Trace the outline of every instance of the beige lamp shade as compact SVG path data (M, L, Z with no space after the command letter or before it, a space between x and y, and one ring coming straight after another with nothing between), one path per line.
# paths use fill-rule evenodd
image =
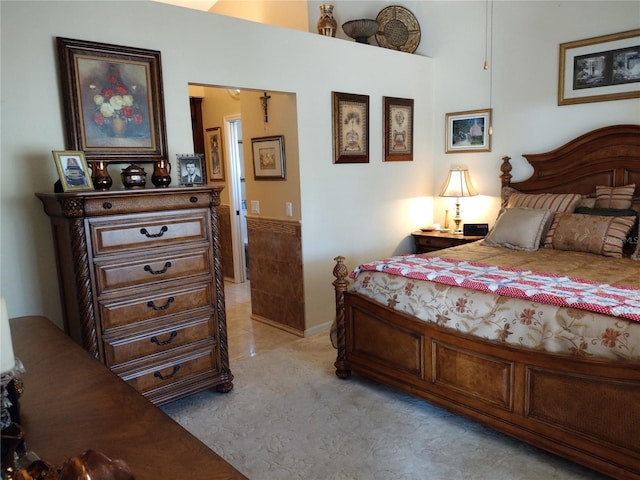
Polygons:
M478 195L477 191L473 186L471 182L468 169L454 167L449 171L448 176L439 195L442 197L466 197Z

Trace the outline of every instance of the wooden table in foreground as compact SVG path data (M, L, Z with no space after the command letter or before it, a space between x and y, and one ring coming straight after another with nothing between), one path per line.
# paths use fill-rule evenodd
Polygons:
M23 375L24 393L20 399L21 417L27 448L49 463L60 465L69 458L80 454L89 449L96 450L112 458L125 460L137 480L180 479L220 480L225 479L247 479L242 474L80 347L45 317L17 317L10 321L15 354L24 364L26 371Z

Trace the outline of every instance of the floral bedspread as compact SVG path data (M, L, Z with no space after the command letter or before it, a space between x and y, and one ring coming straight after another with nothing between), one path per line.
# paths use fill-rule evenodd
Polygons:
M601 272L608 270L619 273L610 278L633 278L640 273L640 262L606 259L595 255L573 252L559 256L558 251L544 252L538 258L540 264L555 263L559 272L544 272L514 267L518 262L500 248L471 244L426 255L399 256L359 266L350 276L355 280L351 289L390 307L426 321L484 338L546 351L604 358L640 360L640 288L636 285L614 286L616 282L596 282L594 278L580 279L579 271L595 272L586 266L595 263ZM497 266L488 262L498 252ZM537 252L528 252L527 261L531 262Z

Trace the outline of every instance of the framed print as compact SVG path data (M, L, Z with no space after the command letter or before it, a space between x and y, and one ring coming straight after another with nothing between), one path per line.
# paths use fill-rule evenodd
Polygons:
M285 155L284 136L279 136L259 137L251 139L252 147L254 170L254 180L279 180L286 179L286 170Z
M409 161L413 160L413 111L414 99L407 99L384 97L384 161Z
M202 154L191 154L187 155L177 155L180 178L179 184L182 186L187 186L202 185L206 183L206 171Z
M155 161L166 158L166 134L160 52L156 51L57 37L57 45L65 124L67 148L84 151L88 161L125 162Z
M206 153L207 167L210 181L217 181L221 182L225 180L224 173L224 165L221 132L221 127L214 127L205 129L205 137Z
M450 113L446 114L446 138L445 153L486 152L491 151L491 137L490 133L491 119L491 109L469 111Z
M334 163L369 163L369 96L332 92L333 100L332 106L333 114L333 139Z
M85 156L83 151L52 151L54 159L59 176L61 185L64 192L71 191L83 191L94 190L91 176Z
M564 105L635 98L640 98L640 29L560 44L558 105Z

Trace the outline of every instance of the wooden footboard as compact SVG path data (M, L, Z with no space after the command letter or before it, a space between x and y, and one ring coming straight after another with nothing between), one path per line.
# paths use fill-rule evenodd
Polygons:
M353 372L399 389L536 446L613 477L623 479L640 479L640 363L597 360L535 351L477 338L419 320L391 309L361 295L347 292L347 271L343 257L336 257L335 280L338 352L335 364L337 377L346 378Z

